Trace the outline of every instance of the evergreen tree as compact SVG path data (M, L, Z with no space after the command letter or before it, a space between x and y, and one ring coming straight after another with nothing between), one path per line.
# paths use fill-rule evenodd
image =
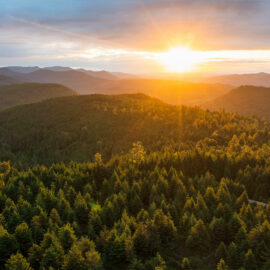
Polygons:
M200 219L191 229L189 237L187 239L186 244L189 249L207 250L208 250L210 243L210 239L208 231L203 221Z
M7 232L9 231L5 230L0 224L0 255L1 253L0 260L0 268L4 268L3 267L6 261L10 256L12 254L16 252L17 248L17 243L14 237Z
M19 248L21 252L24 256L26 256L29 248L32 246L33 242L32 235L31 231L28 226L24 221L23 223L22 223L16 227L15 231L15 235L18 245L19 243Z
M7 262L5 266L6 268L4 269L9 270L33 270L33 269L27 261L23 256L22 254L18 253L16 255L12 255L7 261Z
M67 252L71 247L76 240L76 238L75 233L73 229L70 225L71 224L67 224L65 225L59 229L59 234L58 232L59 238L59 239L61 242L63 249L64 247L65 252Z
M221 259L218 264L217 266L217 270L228 270L228 267L223 259Z
M227 248L226 247L224 243L225 242L221 242L218 247L215 254L216 260L219 262L222 258L223 260L227 258L228 254Z
M181 265L181 269L184 270L191 270L192 269L190 263L189 259L187 258L183 258Z
M254 255L251 249L249 249L247 253L246 252L244 262L243 266L244 266L246 270L256 270L257 268L257 263Z
M242 260L238 249L236 245L232 242L229 246L228 250L228 254L227 261L230 268L231 269L237 269L241 266L242 262Z
M212 238L212 242L216 245L220 243L221 242L226 241L226 226L223 218L222 217L217 219L217 218L214 217L210 225L210 229Z

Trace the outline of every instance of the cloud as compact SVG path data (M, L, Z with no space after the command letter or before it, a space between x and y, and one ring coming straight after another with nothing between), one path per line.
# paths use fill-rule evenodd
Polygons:
M98 49L106 51L111 50L123 50L127 52L145 51L160 51L179 45L186 45L194 49L205 50L269 49L270 39L270 19L269 15L270 1L266 0L151 0L90 0L0 0L0 57L25 57L40 58L44 61L43 55L54 57L58 55L69 56L73 59L90 49ZM97 62L102 64L102 55ZM127 63L122 55L118 60L122 57L123 63ZM129 61L135 57L128 57Z
M163 49L176 42L188 43L192 46L212 49L215 45L219 50L222 45L236 47L240 45L245 46L251 42L255 46L265 47L269 40L265 33L270 33L270 29L267 25L268 15L264 11L268 5L267 1L231 0L181 0L177 1L167 0L140 0L136 1L126 0L116 0L112 1L96 0L89 1L81 0L12 0L0 2L0 15L8 14L38 24L57 29L64 33L64 31L79 35L85 35L103 41L110 41L119 46L136 49ZM262 23L266 29L262 34L261 27ZM31 27L24 25L31 31L36 32ZM254 36L262 38L254 42ZM9 20L14 27L17 22ZM46 35L55 35L48 31ZM16 25L21 28L19 20Z

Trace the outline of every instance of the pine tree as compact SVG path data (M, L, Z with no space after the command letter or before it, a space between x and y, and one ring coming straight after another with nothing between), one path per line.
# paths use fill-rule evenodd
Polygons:
M145 270L153 270L151 269L160 270L165 270L166 268L166 264L164 260L160 255L158 252L155 257L153 257L145 262Z
M235 212L234 214L231 218L228 225L228 234L229 238L228 241L235 241L235 238L237 233L242 226L241 221L239 217Z
M249 203L248 196L246 190L244 190L242 194L241 193L240 197L237 198L236 203L237 208L239 209L241 208L243 204L248 205Z
M9 234L7 230L5 230L0 224L0 255L1 253L0 260L0 268L4 268L3 267L6 261L10 256L12 254L16 252L17 248L17 243L15 237Z
M257 263L254 255L251 249L249 249L247 253L245 255L244 262L243 266L244 266L246 270L256 270L257 268Z
M215 256L218 263L222 258L223 260L227 258L228 254L227 248L226 247L224 243L225 242L221 242L218 247L216 251Z
M218 264L217 266L217 270L229 270L229 269L224 260L222 259L221 259Z
M59 229L59 231L58 235L62 245L66 253L68 251L76 240L76 238L75 233L73 229L70 225L71 224L67 224L65 225Z
M263 241L262 239L255 247L254 253L257 261L258 267L259 268L264 265L264 263L268 261L270 262L270 250L265 243L264 239Z
M241 266L242 262L240 254L238 249L236 245L232 242L229 246L228 251L228 255L227 260L228 264L231 269L237 269Z
M135 258L131 261L130 265L129 265L127 270L144 270L145 268L142 262L136 258Z
M176 229L172 219L168 216L164 214L162 210L157 210L154 215L152 225L154 229L159 235L161 241L165 246L169 244L174 238L176 234Z
M81 193L78 193L78 194L74 203L74 208L77 220L77 221L82 227L83 228L88 225L88 220L89 210L87 205Z
M212 238L212 242L216 245L220 243L221 242L226 241L226 226L223 218L222 217L217 219L217 218L214 217L210 225L210 229Z
M209 246L210 239L208 231L203 221L200 219L191 229L190 234L186 241L186 244L189 249L195 249L195 248L199 250L208 250Z
M189 259L187 258L183 258L181 265L181 269L184 270L191 270L192 269L190 263Z
M27 254L28 249L32 246L33 243L31 230L29 228L27 224L27 223L24 222L22 223L16 227L15 231L15 235L18 245L19 243L19 248L21 252L25 257Z
M207 187L204 197L208 207L214 209L216 205L217 201L217 198L214 190L213 187Z
M5 266L6 268L4 269L9 270L33 270L33 269L27 261L23 256L22 254L18 253L16 255L12 255L7 261L7 262Z

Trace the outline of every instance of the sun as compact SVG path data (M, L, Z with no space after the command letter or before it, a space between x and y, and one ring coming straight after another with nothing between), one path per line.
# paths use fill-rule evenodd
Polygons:
M174 47L165 52L160 53L158 57L158 61L162 64L167 72L173 72L180 73L192 71L195 69L196 65L204 61L203 55L199 53L201 52L191 50L191 49L184 47Z

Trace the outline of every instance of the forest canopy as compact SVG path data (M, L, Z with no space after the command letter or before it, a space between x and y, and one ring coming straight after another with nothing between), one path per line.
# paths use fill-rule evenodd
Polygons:
M122 269L126 270L177 269L212 270L219 269L270 269L270 206L249 202L250 199L267 203L270 197L269 170L270 153L269 142L269 123L254 117L246 117L233 113L205 111L199 108L171 106L152 98L140 94L136 95L103 96L99 95L63 97L28 105L18 106L0 113L0 140L1 144L0 183L0 269Z

